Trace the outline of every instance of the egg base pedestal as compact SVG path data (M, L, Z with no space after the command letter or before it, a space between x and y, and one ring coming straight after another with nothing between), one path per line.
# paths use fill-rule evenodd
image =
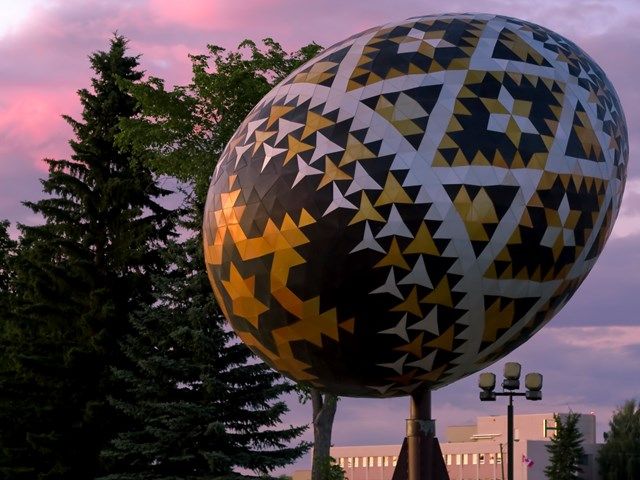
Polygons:
M435 421L431 418L431 394L429 390L424 389L412 394L410 404L410 416L406 424L406 433L394 472L392 480L449 480L448 474L438 440L435 436Z

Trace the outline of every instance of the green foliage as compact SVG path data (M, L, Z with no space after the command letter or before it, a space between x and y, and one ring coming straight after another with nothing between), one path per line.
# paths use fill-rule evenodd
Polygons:
M136 330L123 344L132 367L115 370L117 378L127 386L126 392L112 398L112 404L129 418L129 427L122 430L102 454L109 467L109 479L178 478L234 478L236 468L242 468L266 477L274 468L289 464L309 446L293 443L303 429L277 426L286 406L277 398L292 387L251 355L224 327L207 281L199 234L169 252L167 260L174 267L169 277L155 277L156 293L153 308L142 309L132 318ZM134 153L158 173L172 176L190 185L194 210L184 229L189 233L200 231L202 205L215 164L228 140L251 109L271 88L294 68L315 54L320 48L312 44L290 55L271 39L266 39L260 48L250 41L243 42L235 52L226 52L217 46L209 46L207 55L192 56L193 77L190 84L166 90L162 79L152 77L147 81L121 81L122 85L135 97L141 110L138 115L121 119L117 143L122 146L132 145Z
M344 469L338 465L333 457L329 457L327 462L321 467L321 477L325 480L346 480L346 473Z
M10 304L12 295L11 286L14 275L12 263L17 244L10 236L8 231L9 225L9 221L0 221L0 340L4 339L4 332L7 327L8 319L10 312ZM0 372L3 367L3 363L6 357L3 353L3 349L5 346L4 342L0 341Z
M124 396L112 398L112 403L130 419L126 427L103 453L111 473L104 480L235 478L239 467L265 476L275 468L290 464L308 449L307 443L292 444L305 428L281 426L279 421L288 408L278 397L293 387L263 363L254 361L249 350L224 328L224 319L213 297L205 269L200 236L196 236L173 246L167 252L167 262L173 266L169 273L155 276L156 291L154 304L136 313L133 318L135 332L124 341L124 348L133 368L116 370L116 375L128 387ZM184 227L191 231L200 225L201 205L192 213L192 220Z
M261 49L247 40L236 53L209 46L209 55L193 56L193 84L166 92L160 78L142 82L137 57L126 56L126 39L115 35L108 52L98 52L89 57L95 73L91 88L78 91L83 108L81 120L65 117L75 132L70 160L46 160L50 175L42 181L45 199L25 204L44 218L44 225L23 227L18 249L8 238L5 223L0 224L0 289L2 306L0 380L0 477L10 479L106 478L135 479L245 478L235 471L240 468L268 478L272 469L289 464L309 447L295 441L304 428L279 425L287 406L277 398L293 388L259 361L225 329L210 292L197 237L166 249L174 228L174 215L156 202L169 192L159 187L149 166L195 186L194 205L201 205L215 161L242 119L271 86L320 49L312 44L289 56L269 38ZM195 213L185 230L200 230L200 215Z
M609 423L609 432L605 433L605 443L601 448L598 456L599 472L602 480L634 480L640 477L640 405L634 400L630 400L615 411Z
M8 230L10 222L6 221L0 221L0 300L7 300L10 293L10 283L13 276L11 265L10 266L11 260L14 255L17 244L10 236ZM0 315L3 313L0 310Z
M319 52L320 47L312 43L292 54L287 54L277 42L267 37L260 48L250 40L242 41L237 51L227 52L219 46L208 45L208 55L191 55L193 76L190 84L166 90L163 79L151 78L145 82L127 82L128 87L141 106L143 114L138 117L122 119L122 131L118 141L125 145L133 145L137 152L146 156L148 162L157 172L175 177L192 185L198 199L204 199L215 164L232 135L249 112L270 89L294 69Z
M582 446L583 440L583 436L577 425L580 418L579 414L571 412L563 422L561 415L554 415L556 426L555 436L551 439L551 443L546 447L550 456L549 463L544 472L549 480L576 480L580 478L578 474L582 471L579 465L582 457L584 456L584 450Z
M81 89L78 93L83 108L81 120L65 117L76 135L70 142L73 153L70 159L46 159L50 173L42 182L45 198L25 204L44 218L44 225L24 227L15 262L15 275L12 281L12 312L4 330L5 360L9 367L4 373L0 401L4 407L3 419L10 419L9 428L3 428L0 466L3 478L94 478L101 470L98 453L124 418L108 404L107 397L119 388L110 370L127 362L119 347L119 340L130 331L128 316L153 301L151 277L165 266L159 250L173 233L174 223L171 213L157 203L157 199L169 193L157 185L155 177L126 144L114 145L120 119L137 114L136 102L120 85L120 81L137 81L142 78L137 58L126 55L126 39L115 35L108 51L90 55L91 66L95 73L91 90Z
M18 419L13 416L15 412L11 407L12 402L17 399L14 387L14 365L9 355L10 351L10 332L11 324L10 320L12 295L12 282L14 275L12 264L16 248L16 242L12 240L8 232L9 222L0 220L0 426L0 473L4 473L10 455L17 454L11 446L17 444L16 439L20 434Z
M9 222L5 221L0 221L0 340L5 338L5 330L8 326L8 317L10 313L10 303L12 294L11 289L11 283L14 275L11 263L17 245L15 241L11 239L8 230ZM4 341L0 341L0 372L2 371L6 357L4 350L6 346Z

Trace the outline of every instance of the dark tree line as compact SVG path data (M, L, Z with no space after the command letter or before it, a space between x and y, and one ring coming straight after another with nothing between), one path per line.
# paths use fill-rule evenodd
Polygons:
M640 405L634 400L628 400L615 411L609 423L609 431L605 433L605 443L601 448L598 455L598 464L600 476L604 480L630 480L640 478Z
M629 400L615 410L609 424L609 431L604 434L604 444L600 446L597 455L597 463L599 478L606 480L635 480L640 478L640 408L636 400ZM570 480L582 478L583 464L585 453L583 446L583 436L578 427L579 415L571 412L565 419L555 414L556 432L550 443L546 448L549 453L549 463L545 469L545 476L551 480Z
M0 473L2 479L155 479L238 478L269 475L275 468L290 464L309 447L297 439L304 428L280 424L287 407L279 397L293 387L253 357L224 326L204 272L199 233L204 188L220 149L248 108L270 88L271 81L280 78L306 58L316 47L288 56L275 42L267 41L266 52L249 43L254 70L231 69L226 76L206 73L208 56L194 57L194 79L203 74L229 82L224 88L239 95L253 78L263 84L254 96L229 97L221 104L194 103L193 85L166 92L157 78L144 83L137 57L127 55L127 41L116 34L107 49L89 56L94 75L90 88L78 91L83 110L81 119L65 118L74 130L70 159L46 159L50 171L43 181L43 199L25 204L43 219L38 226L20 226L20 241L11 240L6 222L0 223ZM191 164L179 162L179 155L167 159L174 176L185 182L191 194L181 208L171 209L161 200L171 193L159 183L161 158L154 156L151 146L174 145L177 138L192 150ZM156 114L145 109L145 95L157 95L171 107L180 106L165 122L161 139L153 128L145 138L142 121ZM222 51L211 46L211 56L231 66L246 62L238 52L223 56ZM196 119L210 126L204 135L193 133Z

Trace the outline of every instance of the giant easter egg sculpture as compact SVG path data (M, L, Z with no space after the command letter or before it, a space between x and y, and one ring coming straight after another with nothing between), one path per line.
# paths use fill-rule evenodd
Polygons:
M227 145L215 171L205 210L204 237L207 267L216 297L239 337L269 364L290 378L337 394L359 396L393 396L410 394L416 387L437 388L476 371L513 350L540 329L570 298L593 266L602 249L618 212L625 182L628 147L624 115L614 89L600 67L570 40L534 24L502 16L462 14L420 17L368 30L328 49L281 81L252 111Z

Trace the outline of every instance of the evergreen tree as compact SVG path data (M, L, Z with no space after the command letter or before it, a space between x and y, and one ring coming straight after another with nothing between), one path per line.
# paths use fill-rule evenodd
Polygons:
M9 225L8 221L4 220L0 222L0 338L3 338L2 333L6 325L6 321L9 314L11 295L11 284L13 276L13 269L11 263L12 258L15 254L17 244L10 236L8 231ZM0 350L0 363L5 357ZM0 344L1 349L4 344Z
M158 203L158 199L170 192L158 186L156 178L126 144L115 145L120 119L137 114L136 102L121 86L121 81L141 80L137 57L126 56L127 41L117 34L111 41L109 51L92 53L90 62L95 74L91 90L83 89L78 92L83 109L81 121L64 116L77 137L70 142L73 153L70 159L46 159L50 174L42 182L46 198L25 204L44 218L44 224L32 227L22 226L21 244L15 266L15 300L9 330L13 383L20 400L12 403L9 415L20 416L22 435L12 444L3 445L6 478L93 478L101 472L99 453L125 419L108 402L107 397L120 387L112 377L112 368L125 366L126 360L120 349L120 340L131 331L129 315L154 301L151 277L165 267L160 251L175 229L172 214Z
M545 447L550 455L549 464L543 471L549 480L576 480L580 478L579 474L582 470L579 465L584 454L584 450L582 446L583 440L583 436L577 425L580 418L579 414L572 412L563 420L559 414L554 414L554 418L556 425L555 436L551 439L551 443Z
M123 346L134 368L117 370L116 374L128 387L128 396L113 399L113 404L131 419L130 428L120 434L103 454L110 466L109 480L213 479L241 477L238 467L264 476L275 468L290 464L307 449L307 444L290 445L305 428L279 426L280 418L288 409L278 397L293 388L263 363L252 361L249 350L235 340L232 334L223 328L224 319L213 297L205 269L200 236L196 236L173 246L166 252L172 267L171 273L155 277L157 290L154 304L134 314L135 333L126 339ZM193 229L199 227L202 208L198 208L186 228Z
M10 323L10 307L12 296L11 284L13 276L11 261L15 253L16 242L12 240L8 232L9 222L0 220L0 393L0 425L3 425L0 429L0 477L4 478L4 472L10 453L7 447L13 443L15 438L20 436L20 429L16 418L12 415L11 402L15 400L13 389L13 366L9 355L10 347L10 337L9 333Z
M605 433L605 443L601 448L598 456L599 472L602 480L634 480L640 477L640 407L635 400L630 400L615 411L609 423L609 432Z
M219 158L225 145L242 121L258 101L293 70L317 54L321 48L312 42L293 54L287 54L278 43L271 39L265 39L262 49L249 39L241 43L237 51L225 52L222 48L210 45L208 55L192 56L193 68L192 83L166 90L162 79L156 78L130 85L130 89L141 105L141 115L123 120L119 139L125 143L134 145L141 153L146 155L150 164L158 172L176 177L192 186L195 200L203 203L214 168L212 161ZM314 436L313 479L324 479L330 464L329 460L331 433L338 396L311 389L302 395L312 399Z
M10 263L11 259L15 252L16 242L12 240L9 234L8 229L10 225L8 221L4 220L0 222L0 305L4 306L8 305L8 301L10 293L10 283L12 276L12 269ZM2 315L7 310L0 310L0 315Z

